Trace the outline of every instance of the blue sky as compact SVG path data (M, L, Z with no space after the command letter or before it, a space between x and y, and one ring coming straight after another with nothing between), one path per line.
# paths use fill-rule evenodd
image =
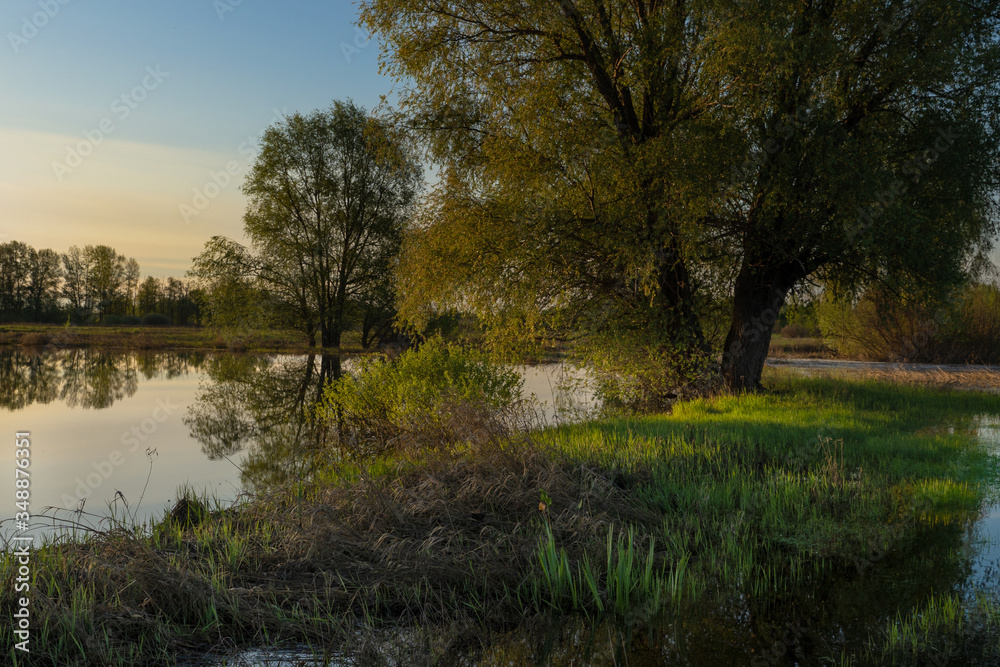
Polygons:
M137 257L146 274L181 275L209 237L217 233L241 239L243 200L238 188L252 159L245 147L281 113L323 108L334 99L350 99L372 110L392 89L392 81L378 74L378 44L355 26L357 8L350 1L182 0L153 2L146 0L6 0L0 8L0 236L62 251L73 245L108 243L125 255Z

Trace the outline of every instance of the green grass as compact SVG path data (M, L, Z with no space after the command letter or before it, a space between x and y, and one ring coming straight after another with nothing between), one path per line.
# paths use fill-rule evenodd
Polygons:
M919 525L962 523L974 517L991 492L988 482L997 479L997 462L968 434L975 416L998 413L1000 398L983 394L939 392L927 389L821 379L778 379L769 394L696 400L677 406L671 415L606 420L558 429L544 434L547 440L573 459L614 472L633 498L661 514L663 525L655 534L670 562L691 555L693 565L720 590L752 585L751 593L793 585L818 562L840 566L876 545L887 550L905 543ZM911 518L916 524L903 532L897 528Z
M34 605L39 653L27 665L57 658L61 664L129 664L220 644L224 637L248 646L288 642L358 650L356 625L374 630L402 626L430 631L419 641L404 633L409 658L450 663L558 611L631 626L676 622L689 629L700 625L727 641L705 621L727 609L752 601L755 609L777 608L843 582L877 601L876 580L902 559L920 559L935 534L959 535L996 496L997 461L972 434L977 416L1000 415L1000 396L828 379L797 379L776 374L769 394L719 397L680 404L668 415L607 419L525 435L469 426L476 438L453 446L430 446L373 462L331 463L294 491L274 490L235 510L216 509L189 522L170 516L145 531L116 530L78 543L46 545L34 558ZM925 655L957 629L971 646L996 636L996 606L982 605L978 617L967 604L933 590L922 606L903 605L870 636L856 636L852 645L829 648L842 661L865 665L864 656ZM14 609L10 585L0 591L0 613ZM16 566L3 556L0 577L8 581Z

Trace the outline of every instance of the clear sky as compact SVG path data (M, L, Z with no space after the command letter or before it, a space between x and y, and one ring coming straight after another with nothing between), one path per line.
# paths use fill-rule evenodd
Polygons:
M346 0L3 0L0 13L0 241L16 240L64 252L69 246L105 243L138 260L145 274L181 276L212 234L241 238L244 199L238 190L252 158L250 148L258 134L282 114L327 107L333 99L350 99L371 110L392 90L392 81L378 74L378 45L355 26L357 7Z

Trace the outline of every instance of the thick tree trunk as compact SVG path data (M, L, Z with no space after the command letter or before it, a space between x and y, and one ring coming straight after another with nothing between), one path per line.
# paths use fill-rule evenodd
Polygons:
M736 280L732 322L725 341L721 367L724 383L727 389L734 392L759 392L763 367L768 353L773 326L795 279L788 271L774 270L753 270L743 266Z

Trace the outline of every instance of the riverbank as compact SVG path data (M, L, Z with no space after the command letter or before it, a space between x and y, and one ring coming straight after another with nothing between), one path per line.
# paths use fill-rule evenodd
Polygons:
M287 330L254 332L250 338L223 334L213 329L201 327L157 326L129 326L22 324L0 325L0 347L22 347L28 349L49 348L99 348L113 350L219 350L298 354L321 352L321 348L309 347L303 343L299 331ZM769 359L829 359L836 355L817 338L787 338L775 333L769 347ZM565 342L555 342L531 356L534 362L563 360L569 347ZM363 351L358 334L354 332L345 332L342 351L354 354ZM467 342L482 344L480 337L466 327L460 337Z
M311 645L318 654L394 655L408 664L454 664L473 657L485 664L543 657L544 637L555 631L554 652L570 650L558 637L583 618L584 628L612 627L620 649L717 664L748 664L780 646L807 662L838 655L848 664L877 664L891 656L914 663L960 647L966 660L993 659L1000 621L995 598L973 604L954 597L955 580L967 563L961 537L994 495L998 463L975 436L977 419L1000 417L1000 396L831 379L799 379L778 374L766 395L721 397L679 404L670 415L596 421L524 435L489 416L466 414L469 441L446 448L424 441L364 467L333 460L330 452L310 451L314 473L287 488L263 491L235 508L210 508L210 501L188 497L155 526L135 530L122 523L82 540L44 546L33 555L31 659L11 650L15 664L168 664L179 655L218 654L237 646ZM17 563L8 554L0 563L3 581L13 581ZM4 615L16 608L12 585L0 597ZM934 603L934 627L916 627Z
M0 347L20 347L28 349L94 348L111 350L218 351L300 354L321 352L321 348L309 347L303 342L301 333L293 330L277 330L255 331L245 336L221 333L211 328L174 326L130 326L18 324L0 325ZM346 353L363 351L357 337L348 333L340 350Z
M782 358L769 358L765 364L775 371L813 377L830 377L861 381L866 380L928 387L940 389L951 389L1000 393L1000 366L883 362L858 361L839 359L827 359L786 357Z

